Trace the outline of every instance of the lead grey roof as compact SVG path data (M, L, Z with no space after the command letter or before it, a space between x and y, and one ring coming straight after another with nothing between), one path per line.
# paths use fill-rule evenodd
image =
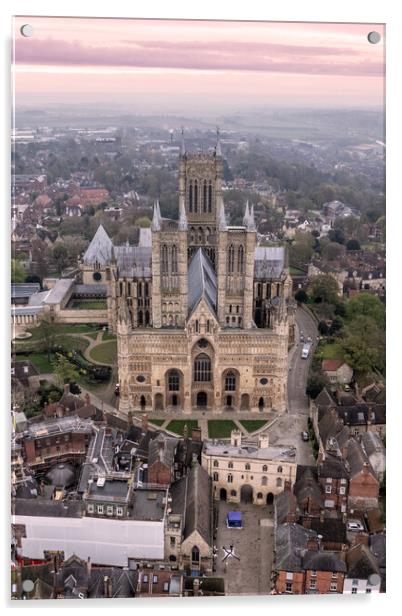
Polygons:
M305 570L328 571L346 573L347 569L345 563L342 559L339 553L326 551L308 551L303 557L303 567Z
M85 264L92 265L96 260L101 265L105 265L111 260L112 247L113 245L111 240L102 225L99 226L94 236L83 257L83 261Z
M137 246L124 245L120 246L115 246L114 249L116 259L119 270L119 274L124 277L151 277L151 266L152 248L149 246Z
M32 295L40 291L40 283L15 283L11 285L11 299L24 298L28 298Z
M47 295L43 301L43 303L48 304L59 304L70 290L75 281L74 279L59 279L56 283L54 287L49 291Z
M347 456L347 461L349 465L351 478L362 472L365 464L367 464L369 472L374 475L373 470L368 458L364 452L360 444L353 438L351 438L348 443Z
M74 295L82 295L91 294L99 296L106 296L107 292L107 284L75 284L73 289Z
M254 261L255 259L254 272L254 277L257 279L279 279L284 269L285 257L285 251L284 247L262 247L260 246L255 249Z
M190 314L203 296L206 301L215 313L217 301L217 283L216 274L210 261L202 249L200 247L191 260L188 270L188 307Z
M187 475L187 488L186 509L184 533L184 538L187 538L192 532L197 531L205 540L210 545L212 541L211 524L211 516L212 500L210 480L208 473L197 461Z
M38 498L34 499L23 499L15 498L15 515L22 516L57 517L63 517L78 518L82 517L83 511L83 501L63 501L43 499Z

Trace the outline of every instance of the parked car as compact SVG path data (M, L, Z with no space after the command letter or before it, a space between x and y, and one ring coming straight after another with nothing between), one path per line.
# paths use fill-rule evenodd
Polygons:
M301 434L302 440L306 442L309 441L309 437L308 432L304 431Z
M352 520L348 521L346 526L348 531L364 531L364 527L362 523L358 520Z

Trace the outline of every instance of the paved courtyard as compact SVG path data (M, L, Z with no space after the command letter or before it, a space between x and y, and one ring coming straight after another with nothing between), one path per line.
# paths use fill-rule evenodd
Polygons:
M218 529L215 544L218 549L216 561L216 575L224 577L225 581L225 595L250 595L269 594L274 542L274 533L272 507L261 507L251 504L237 504L220 501L215 503L218 511ZM243 530L227 529L226 524L226 516L229 511L241 511L243 515ZM225 553L221 547L229 548L230 544L234 546L234 552L241 559L228 558L225 563L221 563Z

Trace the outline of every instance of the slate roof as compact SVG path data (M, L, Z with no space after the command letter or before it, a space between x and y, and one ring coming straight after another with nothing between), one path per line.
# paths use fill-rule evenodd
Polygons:
M307 529L296 523L279 524L276 529L275 540L276 559L275 564L275 570L283 570L291 572L300 571L303 569L302 563L303 555L307 549L307 544L309 540L317 537L317 532Z
M324 387L320 393L315 399L315 403L319 411L322 410L326 410L331 407L336 406L336 402L328 390Z
M356 579L367 580L370 575L375 574L379 574L380 572L378 563L374 555L366 545L358 544L347 552L346 557L346 561L348 568L347 577Z
M338 415L343 419L345 424L351 426L366 425L368 421L376 425L386 425L386 404L371 404L369 405L362 403L349 406L345 406L337 407Z
M217 280L215 271L210 260L200 247L191 260L188 270L188 309L190 314L199 302L202 297L206 300L212 311L215 312L217 303Z
M281 246L279 247L263 247L259 246L255 249L254 262L254 278L259 279L279 279L284 269L285 257L285 248Z
M82 517L83 509L83 505L82 501L61 501L42 499L38 498L34 499L23 499L17 498L14 500L15 508L15 515L26 516L76 518Z
M84 264L89 265L93 265L97 261L100 265L104 265L108 264L111 258L113 244L107 233L102 225L99 226L83 257Z
M340 457L331 453L325 453L325 459L318 466L318 473L319 477L325 478L330 477L334 479L348 478L349 474L344 460Z
M300 514L299 508L298 508L296 496L289 490L285 490L279 494L275 498L275 507L276 523L280 524L284 523L286 519L289 514Z
M322 507L323 499L321 492L320 487L314 475L308 467L298 481L294 484L294 494L296 495L299 505L306 499L312 499Z
M361 435L361 444L367 456L369 457L374 454L379 452L385 454L385 449L382 441L380 436L376 432L372 431L368 431Z
M315 531L319 535L321 535L324 542L345 543L343 544L347 544L346 529L345 523L341 520L336 518L326 518L322 521L318 518L311 519L311 524L310 528Z
M194 531L198 532L210 546L212 542L211 512L212 504L211 482L207 472L197 461L187 474L179 480L172 484L171 488L172 504L172 513L178 513L182 514L184 521L184 539L190 536Z
M326 571L331 571L335 572L346 573L347 569L345 562L342 559L339 553L327 551L319 551L309 550L303 557L302 563L305 570Z
M365 464L367 464L370 473L375 477L375 474L372 468L368 458L364 452L360 444L353 438L351 438L348 443L347 456L347 461L349 465L350 469L350 477L352 478L362 472Z
M177 447L178 439L164 435L163 433L159 433L149 444L148 457L148 467L152 466L155 462L159 460L170 468L173 466L175 453Z
M370 536L369 541L370 549L375 556L377 560L378 564L380 568L386 568L386 538L385 534L375 534Z
M104 585L104 577L110 578L112 582L112 598L123 598L134 597L138 579L138 571L126 570L108 567L110 568L92 568L88 585L88 598L105 598Z
M342 420L337 413L338 412L331 409L324 414L318 425L319 432L324 448L327 447L329 439L335 439L336 442L339 448L342 448L347 442L349 438L350 432L349 428L343 424Z

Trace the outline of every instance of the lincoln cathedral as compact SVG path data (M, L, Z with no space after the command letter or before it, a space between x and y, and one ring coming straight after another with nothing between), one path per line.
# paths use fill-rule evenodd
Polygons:
M285 412L287 399L288 345L293 335L294 305L291 294L292 284L283 247L267 247L258 245L253 206L246 202L243 225L232 226L225 212L223 197L223 158L218 134L216 147L209 153L188 153L182 139L179 163L178 220L173 220L162 217L158 200L154 205L151 229L141 229L138 245L114 246L103 227L99 228L84 256L81 265L83 283L107 286L109 329L117 334L120 395L120 412L181 410L185 414L198 409L216 414L226 410L257 412L272 411Z

